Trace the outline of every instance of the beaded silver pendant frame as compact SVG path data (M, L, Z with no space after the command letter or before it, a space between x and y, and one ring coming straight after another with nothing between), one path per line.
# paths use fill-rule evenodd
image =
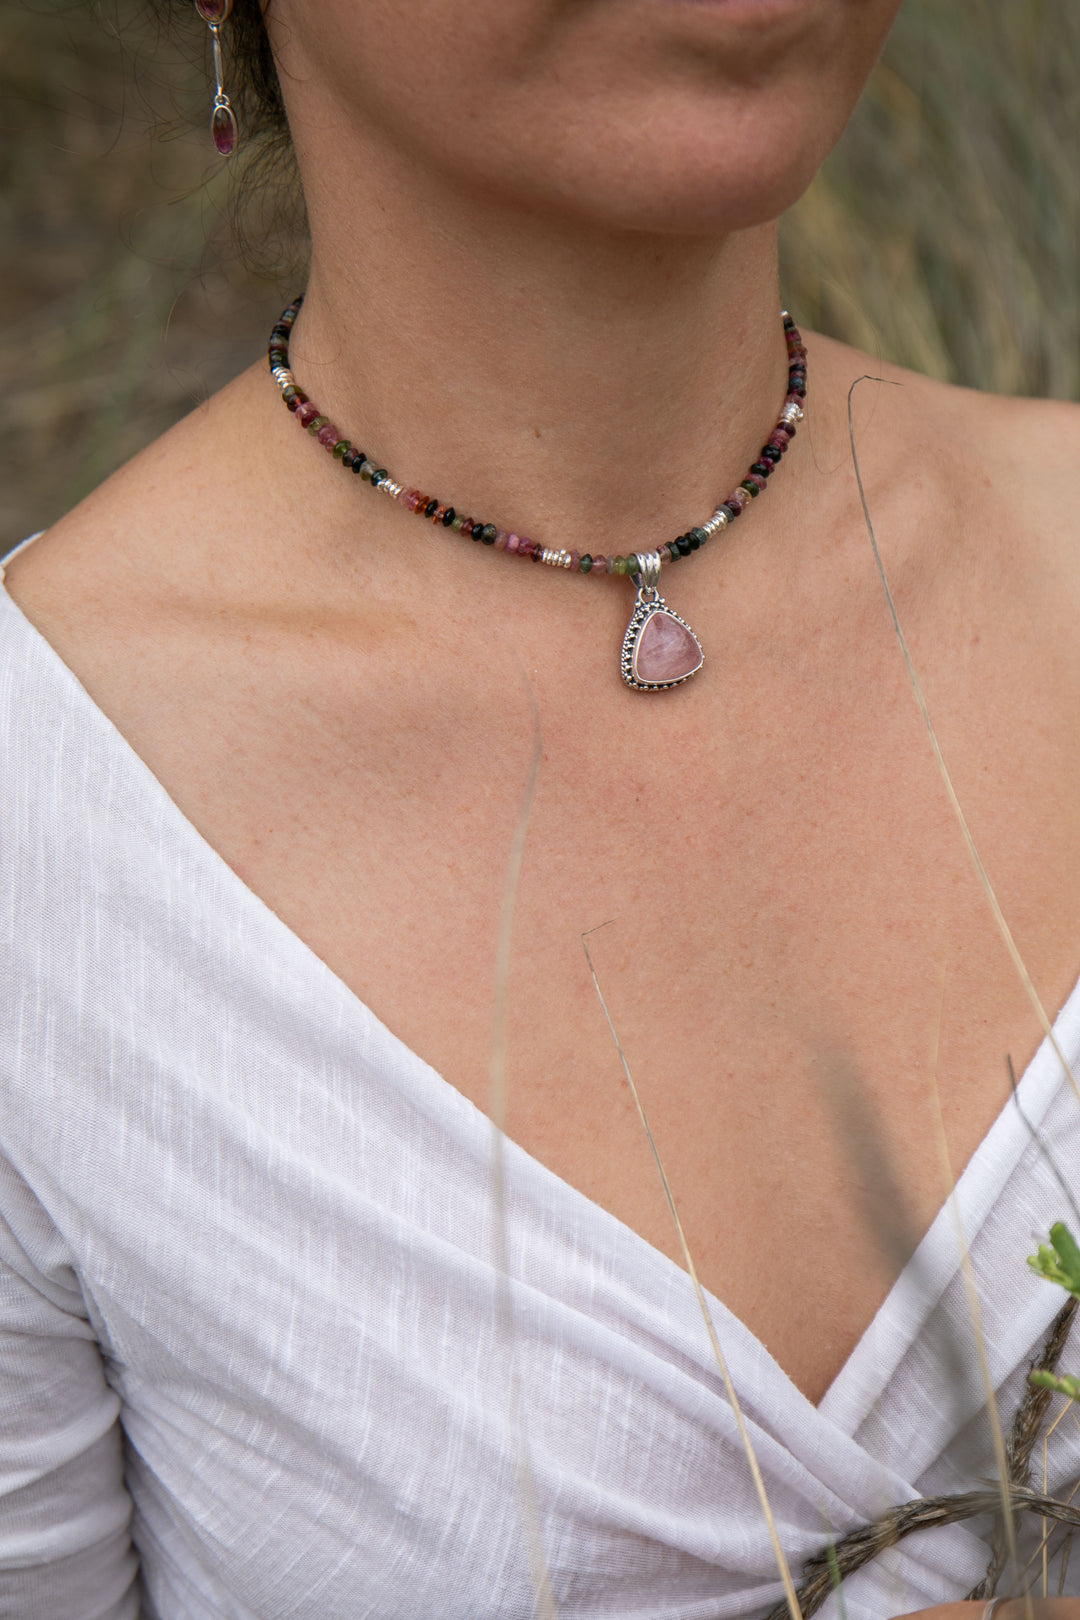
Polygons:
M634 608L623 639L620 668L623 680L632 689L640 691L664 690L682 684L701 669L704 657L699 640L687 621L669 607L659 592L660 558L657 552L645 554L641 559L642 569L634 577L638 590ZM685 633L684 646L691 659L696 648L697 659L681 672L665 679L649 679L637 670L637 654L647 627L660 614L675 622Z

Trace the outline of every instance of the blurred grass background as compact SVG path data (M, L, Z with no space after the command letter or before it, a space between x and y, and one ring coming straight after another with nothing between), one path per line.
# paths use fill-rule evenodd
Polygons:
M256 270L237 249L229 170L209 149L205 29L194 13L166 32L142 0L5 0L0 13L0 282L5 319L0 337L0 551L62 513L108 472L261 353L267 326L302 277L303 237L277 225L266 235L267 186L254 186L239 224L261 259ZM784 226L785 296L799 322L937 376L985 389L1080 398L1080 0L906 0L888 48L837 152Z

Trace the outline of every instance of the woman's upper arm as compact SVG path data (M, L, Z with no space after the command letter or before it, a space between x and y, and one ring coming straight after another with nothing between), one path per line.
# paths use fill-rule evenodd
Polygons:
M135 1620L138 1613L137 1566L129 1534L131 1503L124 1485L118 1398L105 1379L101 1355L63 1241L26 1185L0 1158L0 1620Z

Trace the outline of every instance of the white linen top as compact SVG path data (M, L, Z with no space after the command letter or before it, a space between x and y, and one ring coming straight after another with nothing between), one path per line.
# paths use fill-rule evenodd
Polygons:
M524 1620L535 1613L523 1475L529 1475L556 1610L566 1620L703 1620L761 1615L782 1596L768 1539L691 1285L682 1269L511 1142L506 1144L506 1241L512 1326L499 1305L488 1120L405 1045L252 893L195 829L63 663L0 588L0 1616L43 1620ZM835 1536L915 1494L967 1489L994 1471L952 1212L943 1210L818 1408L717 1298L709 1300L793 1568ZM977 1276L992 1373L1007 1427L1031 1358L1064 1298L1024 1266L1034 1235L1069 1212L1047 1156L1009 1105L965 1169L956 1196ZM876 1620L963 1595L987 1565L986 1527L956 1526L912 1537L845 1584L848 1620ZM1024 1111L1072 1185L1079 1184L1080 1107L1045 1043L1018 1088ZM1050 1443L1050 1487L1080 1474L1079 1424L1063 1422ZM1056 1020L1069 1059L1080 1056L1080 988ZM797 1219L778 1209L789 1242L799 1242Z

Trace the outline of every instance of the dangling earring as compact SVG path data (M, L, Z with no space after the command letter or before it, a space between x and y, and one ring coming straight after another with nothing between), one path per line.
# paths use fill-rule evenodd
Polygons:
M212 138L217 152L223 157L229 158L237 148L238 128L236 117L224 88L220 29L232 11L233 0L194 0L197 11L209 27L212 39L216 91L210 125Z

